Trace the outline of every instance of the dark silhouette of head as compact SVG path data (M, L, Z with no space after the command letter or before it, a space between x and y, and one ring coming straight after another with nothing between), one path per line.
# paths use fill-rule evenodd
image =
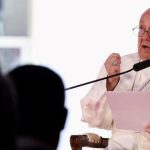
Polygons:
M20 136L31 136L31 137L43 142L43 143L47 143L50 147L56 149L59 140L59 136L60 132L64 127L65 122L67 114L67 110L64 105L65 99L64 85L62 80L60 76L56 73L50 69L43 66L36 65L32 65L28 65L20 66L9 72L9 76L13 81L18 93L18 120L17 135Z
M16 101L17 99L15 90L13 86L12 82L5 77L0 74L0 134L1 138L0 143L0 149L9 150L15 150L15 139L16 115Z

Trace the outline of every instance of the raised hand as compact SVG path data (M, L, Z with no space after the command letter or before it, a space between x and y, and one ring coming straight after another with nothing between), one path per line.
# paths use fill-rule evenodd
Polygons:
M115 74L120 73L120 69L121 59L120 55L117 53L113 53L109 55L104 64L107 72L108 77L109 76ZM118 82L120 78L120 76L114 76L116 77L109 78L107 81L107 89L108 91L112 91L114 89Z

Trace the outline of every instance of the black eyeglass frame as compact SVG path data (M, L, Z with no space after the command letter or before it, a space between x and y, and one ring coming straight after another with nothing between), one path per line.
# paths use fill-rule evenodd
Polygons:
M146 30L141 28L142 27L137 26L132 29L132 30L134 34L135 35L139 37L142 37L143 36L146 31L150 39L150 30Z

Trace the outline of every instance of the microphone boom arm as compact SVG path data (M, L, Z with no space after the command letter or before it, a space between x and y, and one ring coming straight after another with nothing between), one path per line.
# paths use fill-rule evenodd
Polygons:
M80 84L70 87L69 87L64 90L68 90L76 88L82 86L96 82L107 79L113 77L123 74L127 73L135 69L133 68L131 69L130 69L126 71L112 75L98 79L87 82Z

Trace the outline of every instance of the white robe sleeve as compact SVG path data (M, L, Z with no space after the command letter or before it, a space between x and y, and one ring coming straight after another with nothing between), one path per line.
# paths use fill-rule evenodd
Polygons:
M81 99L82 116L81 120L88 123L91 127L95 127L107 129L110 129L112 124L112 117L110 109L106 100L105 93L107 91L106 88L106 80L102 80L104 81L101 81L94 83L92 87L88 93L85 97ZM103 66L101 70L98 75L97 79L99 79L107 76L107 73L104 66Z

